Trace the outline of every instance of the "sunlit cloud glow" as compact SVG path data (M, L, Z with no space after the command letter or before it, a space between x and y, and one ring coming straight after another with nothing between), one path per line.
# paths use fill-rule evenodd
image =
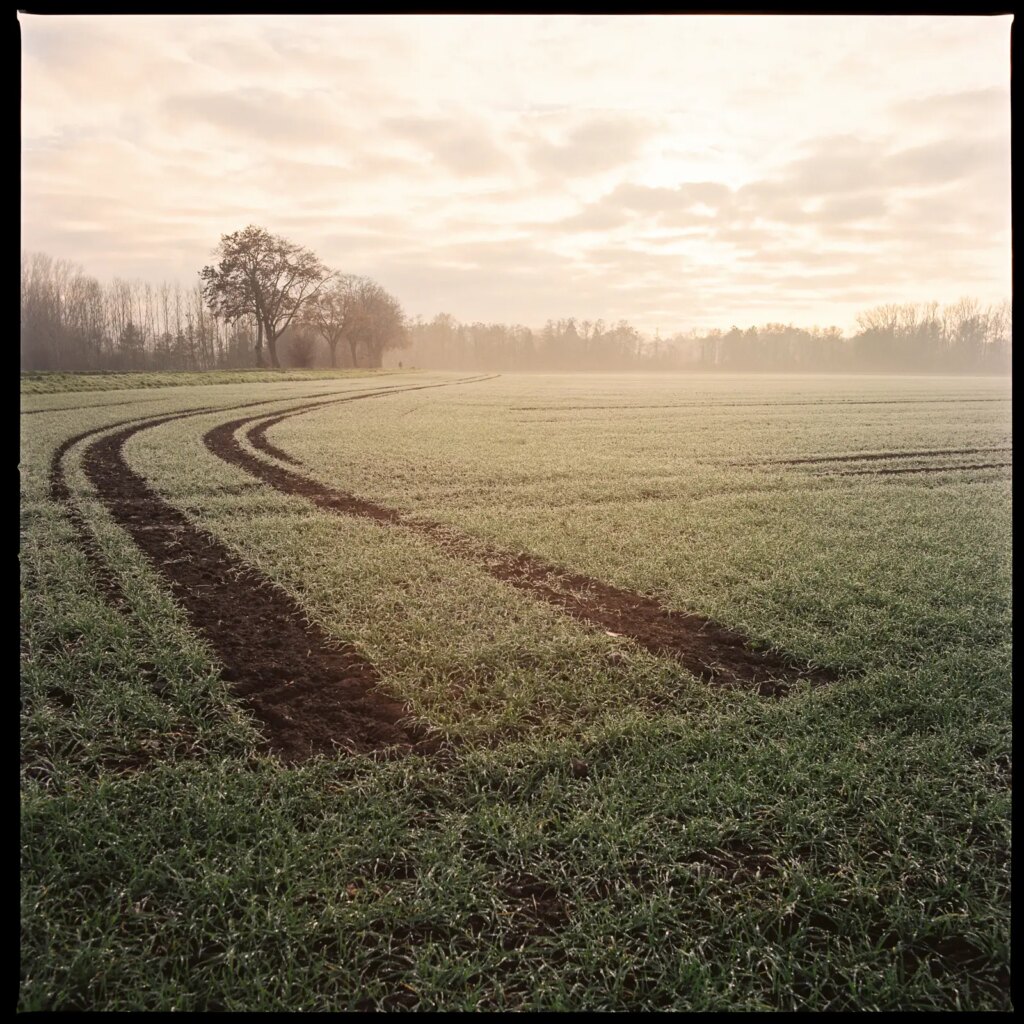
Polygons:
M336 269L374 276L413 313L539 324L552 317L626 318L645 331L776 320L849 326L865 303L954 299L964 293L995 303L1010 294L1009 17L378 16L44 16L23 14L22 246L78 261L93 275L192 281L222 234L254 222L310 246Z

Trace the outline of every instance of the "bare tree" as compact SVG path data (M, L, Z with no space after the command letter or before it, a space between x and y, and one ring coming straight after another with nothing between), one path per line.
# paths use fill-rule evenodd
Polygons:
M287 359L290 366L297 368L309 368L314 365L316 354L316 337L312 332L303 327L293 328L288 337L287 352Z
M659 337L653 345L624 320L610 326L599 320L551 319L541 331L500 323L461 323L443 313L428 321L405 318L398 302L373 280L353 275L313 277L313 283L300 282L299 248L254 228L223 238L223 246L251 240L257 285L267 284L268 300L258 315L256 302L248 303L242 253L186 288L115 279L101 284L75 264L39 253L22 253L20 321L22 370L86 370L203 369L252 365L258 336L280 346L280 361L302 366L318 356L319 337L324 337L336 365L338 346L344 341L354 365L380 366L385 349L413 344L412 359L421 366L503 369L673 370L690 369L746 371L783 370L901 372L1010 373L1012 366L1012 310L1009 303L987 306L969 297L943 307L936 303L891 303L861 312L858 331L848 338L837 327L805 329L777 322L726 332L715 329ZM275 258L280 272L291 260L296 276L270 277ZM313 345L291 340L305 324Z
M359 366L362 358L366 365L380 367L384 350L406 345L405 316L398 301L377 283L368 278L354 275L344 275L334 279L331 285L322 289L305 307L303 322L314 329L326 342L330 350L332 366L336 366L336 350L342 339L348 345L353 366Z
M216 251L218 264L205 266L200 272L204 295L211 311L229 323L247 315L253 315L257 324L257 365L263 365L263 342L265 338L273 367L280 367L275 344L309 299L318 293L331 275L312 251L251 224L241 231L223 235Z
M350 326L346 328L345 335L351 350L354 365L359 366L358 355L360 350L364 351L369 367L381 367L383 352L387 349L404 347L408 342L404 314L398 300L377 283L367 278L359 278L353 289L354 303Z
M356 296L359 280L355 275L344 275L334 278L331 284L321 289L305 306L302 320L323 338L329 349L332 368L337 366L336 356L337 347L345 335L354 325L356 306ZM353 349L353 366L357 364Z

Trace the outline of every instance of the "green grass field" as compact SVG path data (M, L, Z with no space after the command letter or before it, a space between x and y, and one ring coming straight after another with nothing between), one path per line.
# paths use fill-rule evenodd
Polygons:
M340 370L320 369L298 370L248 369L192 372L169 371L137 372L106 372L72 373L56 371L22 372L21 377L21 390L23 394L44 394L122 390L134 390L171 387L189 387L218 384L261 383L304 380L311 381L384 375L393 371L383 370Z
M989 378L523 375L409 373L272 376L104 395L22 393L21 1009L210 1010L490 1009L583 1010L1009 1009L1011 733L1010 383ZM341 735L337 752L281 758L267 736L283 725L242 698L245 681L217 643L222 624L251 607L240 562L290 605L290 618L352 650L432 746L359 750ZM603 627L585 576L671 611L699 614L797 665L828 668L830 684L794 683L779 697L697 676L639 633ZM122 459L157 497L155 505L113 496L95 447L132 419ZM574 575L554 597L538 581L510 581L504 567L522 554ZM196 557L184 544L189 523L222 553L201 583ZM250 657L274 657L279 631L252 611ZM310 493L271 485L241 458L302 477ZM214 449L209 432L241 417L235 461ZM139 546L163 530L170 554L159 566ZM205 588L228 597L214 616L195 621ZM342 510L311 500L312 488L350 496ZM157 504L185 514L174 526L151 514Z

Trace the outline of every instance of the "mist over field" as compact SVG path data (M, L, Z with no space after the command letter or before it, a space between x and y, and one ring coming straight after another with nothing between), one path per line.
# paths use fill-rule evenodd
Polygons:
M22 239L20 329L20 1012L1012 1011L1012 358L1008 17L564 16L46 16L22 13Z

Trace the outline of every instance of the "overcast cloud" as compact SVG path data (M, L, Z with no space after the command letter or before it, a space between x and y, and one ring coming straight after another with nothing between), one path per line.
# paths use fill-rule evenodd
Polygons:
M1009 18L930 17L448 16L202 17L23 15L22 247L74 260L96 275L192 281L222 234L255 222L310 246L339 270L373 275L412 313L541 325L548 317L626 318L645 331L780 320L851 327L855 311L875 302L950 300L969 293L991 303L1010 297Z

